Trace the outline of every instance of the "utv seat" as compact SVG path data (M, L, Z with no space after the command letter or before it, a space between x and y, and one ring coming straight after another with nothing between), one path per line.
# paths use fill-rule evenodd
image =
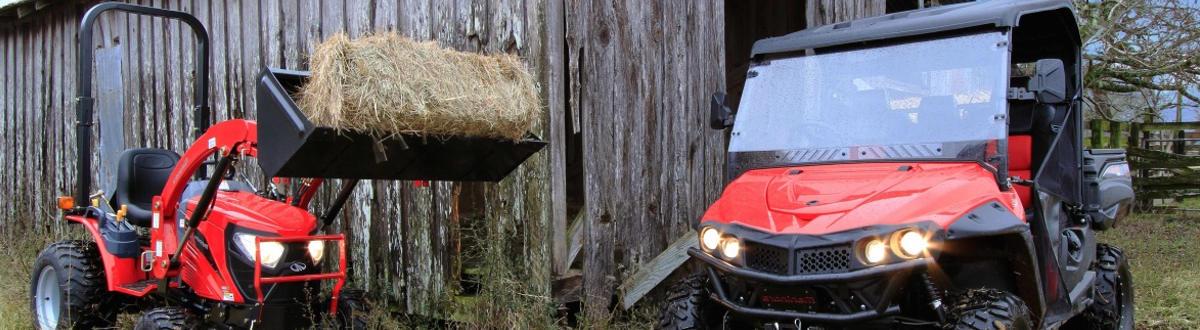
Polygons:
M129 222L135 225L146 227L151 225L153 197L160 194L165 184L178 161L180 156L172 151L160 149L143 148L126 150L120 156L118 167L117 182L111 203L114 210L118 209L124 204L127 208L127 218Z
M1009 174L1011 176L1019 177L1024 180L1033 180L1032 155L1032 136L1028 135L1010 135L1008 142L1008 152ZM1013 189L1018 195L1023 206L1027 208L1032 207L1032 198L1030 186L1017 184L1013 184Z

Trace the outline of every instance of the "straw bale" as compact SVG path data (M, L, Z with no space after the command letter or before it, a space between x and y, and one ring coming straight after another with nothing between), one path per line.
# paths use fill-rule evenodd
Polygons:
M436 42L417 42L394 33L384 33L352 40L341 34L335 35L318 45L311 57L311 78L298 92L298 105L314 124L345 130L363 131L377 137L387 137L397 134L413 134L423 136L459 136L510 139L515 140L522 138L540 116L541 106L535 81L518 57L509 54L485 55L461 52L439 46Z

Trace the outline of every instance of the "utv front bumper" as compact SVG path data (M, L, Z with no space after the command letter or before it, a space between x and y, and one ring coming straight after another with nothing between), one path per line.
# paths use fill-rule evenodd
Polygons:
M930 234L931 242L942 242L944 233L929 222L915 225L864 228L847 232L819 236L770 234L739 226L721 226L721 232L738 237L743 243L743 253L733 260L699 248L689 248L688 254L704 263L708 274L711 300L740 316L754 319L799 320L809 322L838 324L867 322L901 314L902 309L929 309L929 299L925 284L925 272L935 262L937 251L932 248L923 255L915 258L890 257L876 264L868 264L858 257L857 245L865 239L887 237L892 233L914 228Z
M922 271L931 263L928 259L916 259L843 273L806 275L778 275L739 267L694 248L690 248L687 253L710 266L707 270L710 282L711 299L737 314L754 317L778 319L799 319L807 321L838 323L861 322L898 314L900 310L899 305L891 303L892 298L913 272ZM728 286L755 282L782 287L789 286L818 286L827 287L832 285L870 282L879 280L884 278L884 296L882 300L873 302L873 306L860 305L868 308L855 308L846 304L846 302L834 303L832 307L844 307L850 312L819 312L753 307L745 303L745 299L735 299Z

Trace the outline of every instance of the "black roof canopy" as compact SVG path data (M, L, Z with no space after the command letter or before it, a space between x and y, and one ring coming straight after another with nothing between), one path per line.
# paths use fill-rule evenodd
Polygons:
M974 2L963 3L902 12L816 27L785 35L756 41L752 49L752 56L776 53L784 53L856 43L908 37L981 27L1009 28L1018 26L1023 15L1051 11L1060 11L1074 19L1072 6L1069 0L983 0ZM1073 35L1078 36L1078 31L1070 31Z

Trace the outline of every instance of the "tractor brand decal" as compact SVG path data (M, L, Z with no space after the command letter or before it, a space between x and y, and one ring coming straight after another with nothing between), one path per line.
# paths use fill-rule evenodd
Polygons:
M292 272L296 273L303 272L308 267L304 264L299 262L296 262L291 264L289 268Z
M227 286L221 286L222 298L225 301L233 301L234 297L233 293L229 290Z

